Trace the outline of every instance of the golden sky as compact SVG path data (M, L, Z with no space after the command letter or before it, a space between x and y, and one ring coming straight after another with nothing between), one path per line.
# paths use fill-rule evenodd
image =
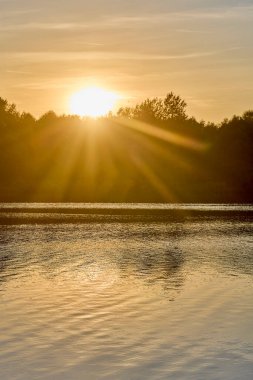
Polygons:
M0 0L0 70L1 96L17 104L19 110L29 111L37 117L52 108L59 113L68 113L70 95L88 85L105 87L122 95L122 104L132 105L148 97L163 96L171 90L183 98L188 102L188 114L211 121L219 121L234 114L239 114L253 106L253 5L252 0L237 1L233 0L179 0L175 1L163 0L89 0Z

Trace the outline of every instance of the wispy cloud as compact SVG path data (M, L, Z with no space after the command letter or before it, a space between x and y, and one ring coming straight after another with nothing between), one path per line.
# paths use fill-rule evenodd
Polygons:
M9 74L28 75L32 73L28 71L14 70L6 70L5 72Z
M12 24L1 24L0 29L1 31L44 30L54 31L61 30L70 30L75 31L84 29L99 30L105 28L124 28L141 27L144 25L149 26L164 23L170 23L182 21L199 20L211 20L239 19L252 17L253 9L253 5L251 6L239 6L219 8L211 8L203 10L195 10L176 12L171 12L124 16L120 15L104 16L99 14L90 18L85 20L85 22L35 22L19 22L18 20ZM33 12L39 12L35 8L34 10L16 11L12 11L11 14ZM199 30L188 30L186 31L199 33Z
M11 25L4 25L0 26L0 30L5 31L11 31L16 30L14 31L31 30L68 30L89 28L89 25L84 24L72 23L45 23L33 22L31 23L26 23Z
M127 52L112 52L108 51L98 52L100 51L92 52L94 51L78 52L65 51L59 52L13 52L7 53L9 59L19 60L33 62L57 61L88 60L126 60L124 61L133 60L155 60L159 61L166 60L174 60L193 59L202 57L206 57L218 55L222 53L239 49L239 47L233 47L221 50L203 51L195 51L187 53L179 54L146 54Z
M0 17L1 19L12 18L17 16L21 17L19 16L29 15L35 13L39 13L41 9L37 8L21 9L15 9L17 8L13 9L1 10ZM9 0L6 0L6 2L8 1L9 3Z
M239 18L251 17L253 10L253 5L251 6L239 6L219 8L211 8L203 10L186 11L178 12L167 14L167 18L170 15L172 19L178 19L176 20L183 19L211 19L221 20L234 18L238 19Z

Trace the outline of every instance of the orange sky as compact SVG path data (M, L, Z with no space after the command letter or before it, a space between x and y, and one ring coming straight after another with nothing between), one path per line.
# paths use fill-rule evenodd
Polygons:
M63 0L32 0L0 0L0 70L1 96L17 104L19 110L26 110L38 116L50 109L54 109L57 113L69 113L69 100L72 94L88 85L102 86L122 94L122 104L131 105L147 97L164 96L167 92L172 91L184 98L188 104L188 113L200 119L218 121L253 107L253 6L251 1L219 0L221 1L179 0L177 2L142 0L125 1L121 0L94 0L90 2L78 0L67 1Z

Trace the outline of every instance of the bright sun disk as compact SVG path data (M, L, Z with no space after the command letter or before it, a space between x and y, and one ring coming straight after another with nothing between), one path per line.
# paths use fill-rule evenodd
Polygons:
M72 95L70 102L70 107L71 113L81 116L96 117L103 116L113 109L118 98L117 94L106 90L101 88L94 87L90 87L82 90Z

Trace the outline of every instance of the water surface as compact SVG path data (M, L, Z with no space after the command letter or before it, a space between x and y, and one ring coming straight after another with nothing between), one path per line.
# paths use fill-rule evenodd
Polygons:
M185 209L199 209L199 213L187 213L171 219L168 213L160 215L158 219L152 220L152 210L158 208L177 209L177 205L123 205L95 205L99 209L143 208L146 212L144 220L135 217L130 213L118 214L112 218L112 213L102 213L90 223L85 219L87 204L73 206L82 210L83 217L72 219L61 211L56 217L62 221L55 223L53 216L59 205L5 205L0 230L0 379L192 379L252 379L253 369L253 229L251 212L252 205L181 205ZM72 205L68 204L59 206L71 211ZM36 210L35 214L28 211L29 207ZM46 220L41 208L46 209ZM19 207L18 217L13 215ZM77 215L73 209L70 214Z

